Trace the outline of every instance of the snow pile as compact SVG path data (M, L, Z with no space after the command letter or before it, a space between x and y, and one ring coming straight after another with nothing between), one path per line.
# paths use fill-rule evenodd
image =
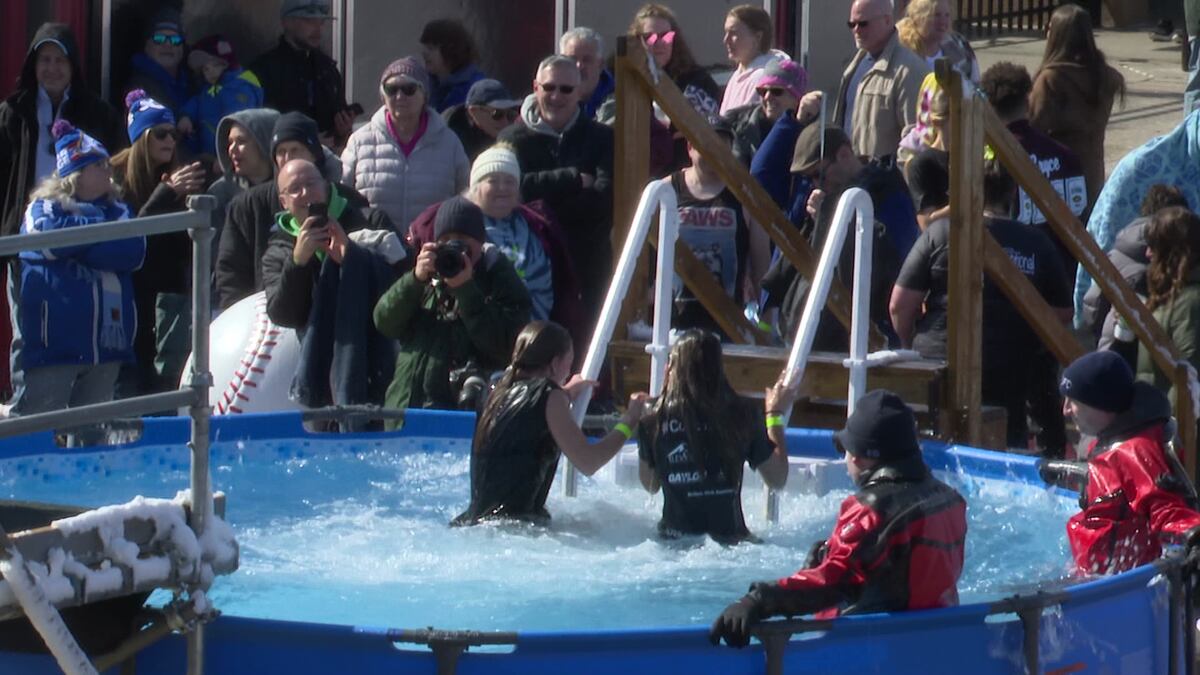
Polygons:
M78 561L71 553L60 548L51 549L45 562L27 561L28 570L51 603L58 604L75 599L85 602L94 597L119 591L125 585L127 572L133 587L187 585L194 594L210 587L216 573L228 573L237 568L239 551L232 529L225 521L214 515L210 516L204 533L199 539L188 525L185 508L191 504L190 491L182 491L172 500L137 497L128 503L103 507L51 523L66 537L94 532L102 542L104 561L94 568ZM155 533L145 549L161 553L143 556L139 545L124 538L126 524L131 518L152 522ZM0 607L13 607L17 599L7 581L0 581Z

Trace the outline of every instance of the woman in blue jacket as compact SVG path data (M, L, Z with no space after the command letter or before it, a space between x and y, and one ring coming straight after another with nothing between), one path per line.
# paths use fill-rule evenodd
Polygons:
M11 414L24 415L111 400L121 362L133 361L132 342L136 329L131 272L141 267L145 254L145 238L137 238L22 252L19 297L20 328L24 341L25 390L12 407ZM129 208L118 199L106 148L62 119L54 124L56 171L33 190L20 232L32 234L129 218Z

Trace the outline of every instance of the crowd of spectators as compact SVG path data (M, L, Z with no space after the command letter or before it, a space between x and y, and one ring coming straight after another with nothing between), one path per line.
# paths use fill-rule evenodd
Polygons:
M330 10L320 3L286 0L281 8L279 43L243 67L236 46L219 34L191 41L177 12L165 10L147 18L143 49L133 56L124 110L114 110L86 88L75 41L66 26L48 23L35 34L17 88L0 106L0 145L13 160L0 167L0 234L183 211L188 196L206 192L218 198L213 284L220 310L262 291L271 321L298 330L303 356L290 393L306 406L358 403L438 407L462 406L461 382L503 367L525 322L550 319L568 328L577 357L583 354L612 276L614 83L604 37L586 26L569 30L531 75L528 95L516 95L481 69L476 41L462 21L441 18L423 27L418 53L394 59L378 76L378 107L366 111L346 103L343 75L321 45ZM723 89L697 61L672 9L652 2L636 11L626 36L641 40L652 59L810 242L822 247L840 194L855 186L869 193L875 208L871 319L892 342L931 359L945 359L950 197L949 104L931 69L943 57L975 84L1077 217L1105 223L1099 242L1138 274L1127 275L1188 359L1195 362L1197 237L1191 185L1139 186L1140 220L1105 198L1103 131L1125 84L1097 48L1087 13L1069 5L1054 11L1042 65L1034 74L1008 62L981 71L969 42L953 31L948 0L913 0L899 18L888 0L853 0L846 18L856 46L835 92L810 91L806 70L775 45L771 16L752 4L730 8L721 27L731 73ZM88 250L72 255L101 283L98 298L129 296L118 345L89 361L121 365L74 373L81 395L46 394L46 309L30 303L64 261L25 255L7 262L12 326L13 415L43 408L41 401L89 401L112 369L117 395L162 391L178 384L188 350L190 257L187 234L153 236L102 266ZM774 247L709 162L656 105L651 116L650 175L668 180L678 195L682 239L736 305L758 304L783 337L794 332L810 284ZM984 286L984 402L1007 409L1009 445L1060 455L1065 444L1055 362L1009 301L989 283ZM986 227L1065 322L1090 288L1090 279L1072 280L1075 262L1024 193L994 160L986 165ZM1120 352L1148 381L1167 381L1127 339L1108 307L1091 295L1077 323ZM673 311L678 326L716 328L717 324L688 290L677 286ZM836 321L825 320L816 348L844 350L847 337ZM1185 146L1199 133L1190 119L1175 141L1147 153ZM62 203L89 203L83 217L57 218ZM853 284L850 241L839 261L839 277ZM92 190L91 178L111 165L111 190ZM54 135L55 121L68 120L73 130ZM57 143L75 148L66 165Z

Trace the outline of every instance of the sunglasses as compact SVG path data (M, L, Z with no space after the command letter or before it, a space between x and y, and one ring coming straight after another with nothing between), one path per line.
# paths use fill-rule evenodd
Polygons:
M866 19L868 20L854 21L848 21L847 24L848 28L852 31L858 28L865 28L869 26L875 19Z
M407 97L414 96L420 88L420 85L410 82L403 83L392 83L384 86L384 93L389 97L395 97L398 93L402 93Z
M643 33L641 34L648 45L652 46L660 41L666 45L672 45L676 36L676 31L673 30L654 33Z
M781 97L788 93L789 93L785 88L779 87L761 87L756 89L756 90L760 97L765 98L769 95L776 97Z
M179 140L179 133L177 129L173 128L151 128L150 133L156 141L164 141L169 137L175 140Z
M182 45L184 40L181 35L175 34L170 35L166 34L156 33L151 38L154 44L160 45L167 44L174 46Z
M542 91L548 94L551 94L557 91L565 95L569 95L574 92L576 87L573 85L564 85L549 83L539 83L538 85Z
M510 122L515 121L518 115L518 110L514 109L489 109L488 114L493 121L499 121L505 119ZM569 94L571 92L564 92Z

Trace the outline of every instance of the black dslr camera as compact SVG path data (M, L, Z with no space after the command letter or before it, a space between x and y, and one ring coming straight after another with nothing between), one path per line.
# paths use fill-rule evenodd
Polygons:
M458 408L462 410L477 410L480 401L486 398L489 388L488 373L472 359L463 366L449 372L449 381L451 392L456 395Z
M437 276L443 280L454 277L462 272L466 265L467 245L462 241L456 239L438 243L435 250L434 268Z

